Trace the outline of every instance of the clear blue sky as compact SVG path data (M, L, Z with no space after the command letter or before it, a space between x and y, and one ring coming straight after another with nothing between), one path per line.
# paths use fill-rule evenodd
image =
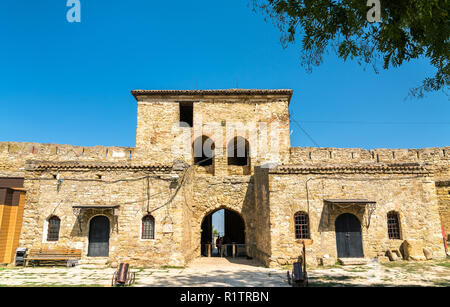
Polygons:
M253 13L250 0L208 1L158 1L138 0L128 1L82 0L81 24L71 24L66 21L66 0L39 1L21 0L1 0L0 5L0 104L2 116L0 122L0 141L23 141L68 144L88 146L101 145L135 146L136 104L129 90L136 89L195 89L198 81L198 89L236 88L236 78L240 88L290 88L294 90L291 106L291 117L298 121L320 146L376 148L374 147L411 148L450 145L450 103L443 93L432 94L421 100L404 100L409 88L418 85L423 78L434 73L425 61L418 61L390 71L382 71L377 76L370 67L365 71L354 62L343 62L330 53L323 65L308 75L300 65L297 47L281 48L279 31L259 12ZM291 146L314 146L296 125L292 124ZM330 121L359 122L407 122L408 124L393 124L329 123Z

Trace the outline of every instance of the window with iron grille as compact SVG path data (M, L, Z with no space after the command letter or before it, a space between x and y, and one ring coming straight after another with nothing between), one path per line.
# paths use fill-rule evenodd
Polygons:
M302 212L298 212L294 215L295 229L295 238L298 239L310 239L309 222L309 218L307 213Z
M141 238L144 239L154 239L154 233L155 223L154 218L150 215L146 215L142 220L142 233Z
M47 241L58 241L59 237L60 225L60 219L56 216L52 216L48 221L48 226Z
M387 219L388 233L389 239L401 239L400 233L399 216L397 212L389 212L387 215Z

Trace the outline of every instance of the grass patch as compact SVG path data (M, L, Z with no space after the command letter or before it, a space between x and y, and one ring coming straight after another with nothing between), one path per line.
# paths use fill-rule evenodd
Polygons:
M161 269L185 269L185 267L183 266L172 266L164 265L166 266L162 266Z
M352 268L348 269L343 269L347 272L358 273L364 272L367 272L367 269L361 268Z
M444 262L436 263L437 266L441 266L443 267L450 268L450 261L448 261Z
M328 276L323 276L319 278L321 279L333 281L345 281L353 279L354 277L344 275L336 276L332 276L326 275Z

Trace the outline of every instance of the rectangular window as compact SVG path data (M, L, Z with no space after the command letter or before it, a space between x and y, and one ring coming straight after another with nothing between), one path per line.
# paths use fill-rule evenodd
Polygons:
M191 102L181 102L179 103L180 111L180 127L184 127L188 126L189 127L193 127L193 103Z

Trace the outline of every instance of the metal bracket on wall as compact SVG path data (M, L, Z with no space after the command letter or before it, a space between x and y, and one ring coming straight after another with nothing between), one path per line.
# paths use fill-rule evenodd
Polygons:
M73 213L76 217L79 225L79 233L80 235L82 234L82 230L81 213L81 208L72 208Z
M376 203L369 203L365 206L367 206L367 219L366 228L369 228L372 214L375 212L376 208Z

